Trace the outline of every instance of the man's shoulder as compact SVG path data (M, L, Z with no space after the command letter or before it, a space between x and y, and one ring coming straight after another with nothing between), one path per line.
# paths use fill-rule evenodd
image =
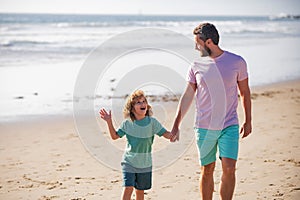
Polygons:
M203 58L196 60L191 64L190 69L194 71L197 71L201 70L199 71L205 70L205 71L209 69L209 67L212 67L210 66L215 65L214 61L211 58L207 57L205 58Z
M231 63L231 66L236 67L239 69L245 69L247 68L247 64L243 57L237 54L230 52L226 51L228 52L226 52L227 58L223 58L227 60L226 64L227 63Z
M224 51L226 57L232 59L239 61L244 60L242 56L232 52L228 51Z

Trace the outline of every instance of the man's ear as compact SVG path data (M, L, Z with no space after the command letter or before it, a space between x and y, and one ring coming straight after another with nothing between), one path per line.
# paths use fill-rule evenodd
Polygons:
M210 38L206 40L205 43L207 45L209 45L213 43L213 42Z

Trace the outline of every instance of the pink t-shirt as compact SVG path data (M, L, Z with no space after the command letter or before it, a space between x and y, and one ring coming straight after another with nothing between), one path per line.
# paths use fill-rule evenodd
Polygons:
M196 128L201 128L215 130L221 130L231 125L237 125L238 123L237 109L238 101L238 87L237 82L246 79L248 76L247 69L247 65L245 61L242 57L226 51L224 53L215 59L208 58L204 58L199 62L194 62L192 66L189 69L187 76L187 81L197 85L196 96L196 119L195 124Z

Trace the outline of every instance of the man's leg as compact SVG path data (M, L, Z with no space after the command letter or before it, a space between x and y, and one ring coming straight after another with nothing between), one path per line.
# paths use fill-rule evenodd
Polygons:
M215 167L215 162L214 162L207 165L201 167L200 185L200 191L202 199L203 200L212 200L213 193L214 189L214 184L213 175Z
M199 129L195 129L196 133L197 145L199 152L200 161L201 165L200 188L200 192L202 199L203 200L211 200L213 195L214 187L214 182L213 175L215 167L216 156L217 148L217 141L219 133L219 131L210 130L198 128Z
M222 164L222 169L223 173L221 178L220 191L221 199L224 200L230 200L232 199L235 186L235 181L236 161L238 156L239 140L239 126L237 125L232 125L222 130L222 134L218 141L219 149L219 156L223 159L221 160Z
M224 200L230 200L232 199L235 186L235 178L236 164L236 160L228 158L222 158L222 169L223 173L221 178L220 191L221 199Z

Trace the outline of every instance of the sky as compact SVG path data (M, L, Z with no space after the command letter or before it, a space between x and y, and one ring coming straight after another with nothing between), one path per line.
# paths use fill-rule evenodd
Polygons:
M141 14L148 15L146 14L173 15L269 15L277 15L281 13L291 14L295 15L300 13L300 0L248 0L250 1L242 0L210 0L212 1L204 0L28 0L24 1L20 0L0 0L0 13L54 13L77 14Z

